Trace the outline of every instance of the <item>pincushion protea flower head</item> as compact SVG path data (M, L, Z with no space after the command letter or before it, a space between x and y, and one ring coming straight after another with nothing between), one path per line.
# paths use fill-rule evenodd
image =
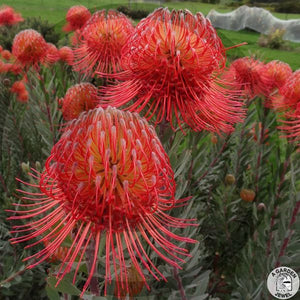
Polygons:
M225 73L224 78L233 83L237 89L243 90L244 96L248 98L253 98L253 97L265 92L265 88L264 84L261 79L261 73L265 65L262 62L251 57L243 57L238 59L237 59L230 64L229 70Z
M78 29L81 29L91 16L90 12L85 6L81 5L75 5L77 6L72 6L68 11L66 17L67 23L64 27L63 30L68 32L69 31L74 31Z
M97 88L93 85L89 83L81 83L73 86L68 89L64 98L60 100L62 106L62 110L63 116L65 120L71 120L78 117L81 112L90 110L96 107L98 103L95 99L95 96L97 92Z
M59 52L60 60L68 64L68 65L72 65L74 60L74 55L73 51L70 47L66 46L65 46L61 48L60 47Z
M16 13L12 7L6 6L1 6L0 9L0 26L7 25L13 25L18 23L24 20L19 13Z
M120 70L120 63L121 49L125 44L129 35L135 30L128 18L122 13L112 10L106 11L105 9L94 13L84 27L82 28L80 40L77 48L74 52L76 60L74 66L77 71L89 73L93 71L108 73L115 72Z
M273 104L275 108L283 108L289 110L295 110L297 106L297 105L300 101L300 70L298 70L293 73L289 77L286 81L286 82L279 90L278 94L277 94L272 98Z
M1 57L6 60L8 61L9 60L12 58L12 55L10 51L8 50L2 50L1 53Z
M160 277L165 278L151 260L144 248L146 244L162 259L172 265L180 268L178 262L184 257L189 255L186 249L177 246L171 241L188 242L196 242L189 238L181 237L170 232L171 228L183 228L190 225L196 225L190 220L184 220L169 216L165 213L176 205L182 205L183 200L175 200L175 186L174 175L168 158L153 128L140 115L121 111L114 108L97 108L81 114L78 118L68 123L61 138L53 148L46 162L44 172L33 176L40 180L37 186L40 190L37 194L23 191L25 201L32 200L34 204L23 204L28 210L15 212L9 219L24 220L39 216L40 220L24 225L16 226L14 231L19 235L12 239L12 243L28 241L37 237L41 239L27 246L31 247L46 240L50 241L46 248L26 259L35 259L29 268L33 267L50 257L69 235L73 235L73 241L58 273L59 281L69 272L75 259L79 257L74 279L87 248L92 242L94 245L91 270L82 292L81 296L89 285L96 266L100 237L106 240L106 266L105 287L112 280L111 267L113 267L116 285L125 284L128 290L127 268L123 244L127 246L126 250L135 268L146 285L146 278L142 270L142 266L157 279Z
M300 70L297 70L291 75L287 81L284 86L279 89L279 95L274 97L273 102L276 106L285 111L285 120L283 120L283 125L279 127L284 133L286 137L292 141L300 141Z
M59 51L55 45L51 43L47 43L48 47L45 59L45 62L44 62L46 65L53 64L59 60L60 58L60 56Z
M265 87L265 96L269 97L273 93L284 85L289 77L291 76L292 72L292 71L291 67L287 64L283 62L277 60L273 60L265 65L262 69L261 72L261 80Z
M102 105L111 105L117 107L123 106L133 100L132 104L127 109L138 112L145 111L145 116L149 119L155 116L156 125L165 119L173 125L172 119L176 119L180 127L183 121L195 130L207 129L214 131L230 131L232 128L231 124L238 121L241 103L235 100L231 93L217 84L216 77L223 69L225 62L225 50L220 39L217 35L209 20L199 13L194 16L188 11L171 11L162 8L156 10L146 18L140 21L135 30L122 50L122 67L125 71L112 76L124 82L117 85L103 88L101 95Z
M36 31L32 29L27 29L18 33L15 37L13 41L12 49L12 53L20 64L24 66L37 66L38 63L43 62L44 58L46 57L48 46L41 34Z

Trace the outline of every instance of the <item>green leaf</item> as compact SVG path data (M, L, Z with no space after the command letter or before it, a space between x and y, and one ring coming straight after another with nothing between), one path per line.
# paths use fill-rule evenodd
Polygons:
M71 295L76 295L76 296L80 295L80 290L75 287L71 282L71 280L70 276L66 276L59 284L56 288L55 286L58 280L55 277L51 276L52 277L48 277L47 281L50 286L51 287L57 291Z
M51 300L60 300L60 298L59 294L54 288L49 285L47 285L45 289L48 297Z

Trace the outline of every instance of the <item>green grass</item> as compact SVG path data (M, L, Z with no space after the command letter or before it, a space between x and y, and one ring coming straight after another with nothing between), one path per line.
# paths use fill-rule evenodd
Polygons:
M39 16L43 19L46 19L53 23L58 23L63 22L67 11L71 6L81 4L86 6L91 9L96 8L108 8L110 7L115 8L121 5L127 5L129 0L81 0L83 1L77 0L4 0L4 3L13 7L18 11L21 12L24 17ZM184 1L186 2L171 2L163 3L164 6L168 6L170 8L180 9L187 8L194 13L199 12L199 11L206 15L212 8L222 13L230 11L234 9L218 5L196 2ZM152 3L137 3L133 0L132 7L141 8L151 11L161 5ZM283 19L300 18L300 14L287 14L273 13L277 17Z
M254 55L258 57L262 60L266 62L277 59L287 63L291 66L293 70L300 69L300 43L288 42L289 47L293 50L289 51L278 50L261 47L257 44L257 41L260 35L260 34L252 31L244 30L238 32L218 29L218 33L224 43L225 47L229 47L242 42L246 42L249 44L234 49L228 50L227 53L228 57L233 59L234 58L252 55Z
M128 0L84 0L86 1L74 0L4 0L7 5L11 5L25 17L40 17L56 25L57 30L60 31L65 22L65 16L67 11L71 6L80 4L84 5L93 10L104 8L116 8L121 5L128 5ZM293 51L274 50L257 46L257 41L259 37L259 33L244 30L238 32L223 30L218 31L226 47L228 47L245 41L249 44L235 49L229 50L227 54L229 58L233 58L245 56L253 54L257 55L266 62L271 60L276 59L289 63L294 70L300 68L299 52L300 44L294 43L289 44ZM188 8L191 12L195 13L199 11L206 15L212 8L220 12L228 12L232 10L223 6L203 3L185 1L187 2L168 2L163 5L177 9ZM160 5L153 3L137 3L133 1L132 8L144 9L150 12ZM300 14L285 14L273 13L277 17L283 19L300 18Z

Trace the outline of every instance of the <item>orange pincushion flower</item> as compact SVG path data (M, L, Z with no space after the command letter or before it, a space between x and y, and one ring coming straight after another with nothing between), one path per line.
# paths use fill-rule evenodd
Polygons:
M20 65L18 64L12 63L8 63L6 64L7 70L7 71L11 72L16 75L20 74L22 73L22 69Z
M68 32L69 31L74 31L78 29L81 29L91 16L91 14L87 8L85 6L81 5L77 5L72 7L68 10L66 17L67 23L64 27L63 30Z
M41 34L36 31L32 29L28 29L20 32L16 35L13 41L12 49L12 53L20 64L24 66L29 66L33 65L35 66L39 63L43 61L47 53L48 46Z
M24 79L22 79L22 80L14 82L10 90L11 90L11 92L16 94L17 96L17 100L22 103L27 103L28 101L29 95L27 91L24 83Z
M7 6L3 6L1 7L0 8L0 26L7 25L13 25L18 23L24 20L19 13L16 13L12 7Z
M62 110L63 116L65 120L71 120L78 117L81 112L90 110L96 107L98 103L95 99L95 96L97 92L97 88L93 85L89 83L81 83L73 86L68 89L64 98L59 101L62 102Z
M253 97L265 92L266 88L263 83L261 77L261 73L264 67L263 63L250 57L244 57L236 60L231 63L229 70L225 73L224 78L233 83L238 90L242 90L245 97L249 98L253 98Z
M59 60L60 59L60 55L59 51L54 44L50 43L47 43L48 47L45 59L45 64L53 64Z
M22 103L27 103L29 98L29 94L27 90L22 91L21 93L17 94L17 100Z
M29 185L41 189L37 194L24 191L26 202L33 200L35 204L23 204L28 210L10 211L16 214L8 219L30 219L38 215L41 220L25 225L16 226L13 232L19 235L12 239L12 243L27 241L40 237L39 241L35 242L25 247L31 247L48 239L50 241L47 247L24 260L36 259L28 268L34 267L51 256L69 235L74 236L73 241L58 273L59 282L70 271L75 259L79 256L74 281L87 247L94 245L91 271L83 288L81 296L87 288L95 270L101 235L106 241L106 259L105 296L107 285L112 280L111 265L114 270L114 277L118 290L124 281L128 292L128 266L125 260L127 254L147 287L146 278L142 270L142 266L156 278L160 277L165 278L151 260L144 248L146 243L161 259L178 268L178 261L183 261L182 257L188 256L187 250L173 244L172 239L183 243L196 242L188 238L178 236L170 232L170 228L183 228L192 224L185 220L169 216L165 213L176 205L182 205L183 200L175 200L175 187L174 174L167 156L152 126L137 114L121 111L114 108L97 108L81 114L78 118L68 123L61 138L53 148L45 166L45 172L31 175L39 180L39 185ZM126 255L122 245L126 244ZM50 230L49 234L43 235Z
M120 71L121 48L125 45L129 35L135 30L128 18L123 14L117 11L109 10L106 14L105 10L95 12L83 28L82 28L80 40L78 48L74 50L76 61L74 64L75 70L89 73L93 71L104 73L108 73Z
M277 60L273 60L265 65L263 69L262 68L262 73L261 77L264 84L268 85L268 90L272 91L276 88L278 89L282 87L286 82L288 78L292 75L292 70L290 66L286 63Z
M68 64L68 65L72 65L74 59L74 55L73 51L70 47L66 46L65 46L61 48L60 47L59 52L60 60Z
M279 127L284 133L286 137L293 141L300 141L300 70L295 71L289 78L284 86L279 89L279 95L275 97L273 102L280 108L285 110L285 116L286 120L283 120L283 125Z
M26 91L25 85L23 81L24 80L19 80L21 81L15 81L12 86L11 88L11 92L14 93L18 93L16 94L23 92L25 89Z
M234 93L216 84L216 77L223 69L225 62L225 50L220 39L217 35L209 20L199 13L194 16L188 11L170 11L166 9L158 9L140 22L122 50L122 67L125 71L118 74L113 74L113 77L123 81L117 85L103 88L101 95L102 105L110 105L118 107L128 104L132 99L134 103L125 109L136 112L147 111L145 116L149 119L155 116L156 125L165 119L173 125L172 119L176 119L179 125L185 123L197 131L204 129L212 131L231 131L233 123L240 121L241 103L234 99Z
M8 61L9 60L12 58L12 55L10 51L8 50L4 50L0 52L2 53L1 54L2 58L3 58Z
M280 88L279 89L278 95L276 95L272 98L274 107L277 108L282 108L294 110L296 109L297 105L300 101L300 70L297 70L289 77L284 85Z

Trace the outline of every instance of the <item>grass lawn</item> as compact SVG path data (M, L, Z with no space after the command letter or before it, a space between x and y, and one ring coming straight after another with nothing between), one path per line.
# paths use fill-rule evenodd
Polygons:
M238 31L238 32L220 29L217 29L218 33L226 47L229 47L233 45L238 44L242 42L247 42L248 44L228 51L227 54L228 57L234 59L234 58L252 55L255 55L262 60L266 62L277 59L287 63L291 66L293 70L300 69L300 43L296 43L288 42L288 45L291 47L292 51L287 51L271 49L258 46L257 41L260 35L255 32L246 30Z
M121 5L128 5L128 0L86 0L82 1L78 0L4 0L6 5L11 5L25 17L40 17L54 24L59 31L65 23L65 16L67 11L71 6L80 4L84 5L93 10L104 8L116 8ZM290 51L274 50L260 47L256 44L260 34L245 30L237 32L224 30L218 30L219 33L226 47L228 47L245 41L249 44L236 49L229 50L227 54L229 58L235 58L254 54L266 61L277 59L289 63L294 70L300 68L300 43L289 43L291 47L295 51ZM186 2L170 2L162 4L171 8L180 9L187 8L194 13L200 11L206 15L212 9L222 12L228 12L232 10L221 5L208 4L204 3L184 1ZM138 9L144 9L150 12L161 5L158 3L139 3L132 1L132 8ZM300 14L285 14L273 13L277 17L283 19L300 18Z
M24 17L35 16L39 16L44 19L46 19L50 22L55 23L59 23L63 21L67 11L71 6L81 4L86 6L91 9L96 8L108 8L110 7L115 8L121 5L128 5L128 0L87 0L15 0L4 0L3 3L10 5L18 11L20 11ZM196 2L185 1L183 2L173 2L163 3L162 5L178 9L187 8L194 13L199 11L206 15L212 8L220 12L228 12L232 10L232 8L228 8L221 5L208 4ZM132 3L132 7L137 8L142 8L151 11L157 7L162 6L158 3L138 3L133 0ZM283 19L300 18L300 14L287 14L273 13L277 17Z

